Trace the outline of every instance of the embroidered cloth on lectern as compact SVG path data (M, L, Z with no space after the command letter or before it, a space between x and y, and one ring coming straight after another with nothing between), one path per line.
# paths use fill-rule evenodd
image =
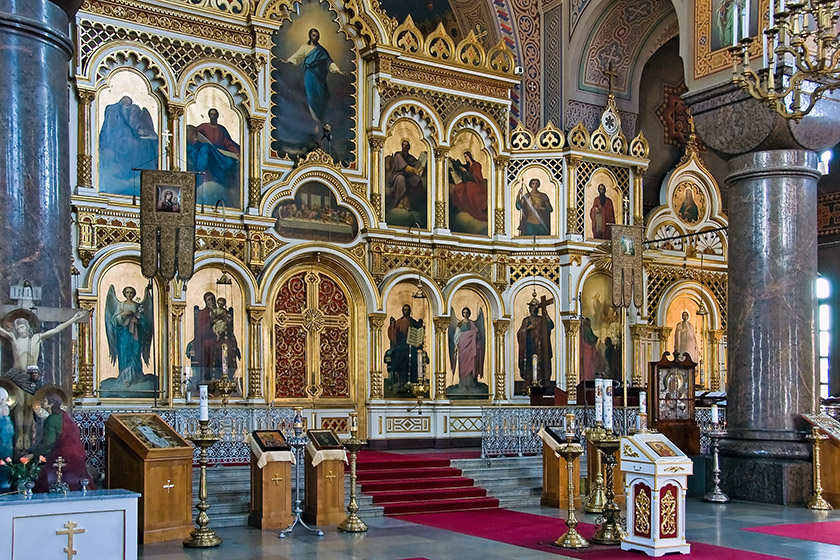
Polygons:
M306 447L306 451L312 458L312 466L316 466L322 462L328 460L341 460L347 463L349 463L346 450L342 449L330 449L316 450L313 444L309 443Z

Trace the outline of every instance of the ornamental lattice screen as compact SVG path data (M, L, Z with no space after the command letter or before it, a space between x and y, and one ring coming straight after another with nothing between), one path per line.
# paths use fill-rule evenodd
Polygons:
M274 303L274 330L275 398L302 398L313 397L338 398L350 396L350 309L348 296L337 282L322 272L310 271L296 274L287 279L279 290Z

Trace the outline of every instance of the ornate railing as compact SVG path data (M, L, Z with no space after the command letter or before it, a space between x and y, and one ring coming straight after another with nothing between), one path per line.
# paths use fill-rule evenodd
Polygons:
M567 411L575 414L576 434L585 446L584 428L594 425L594 407L572 406L565 407L487 407L482 409L482 457L518 456L540 454L542 450L542 441L537 434L542 426L563 426ZM635 427L639 409L632 408L616 408L613 412L614 428L617 434L626 435ZM709 452L710 439L706 435L711 426L711 408L695 408L696 421L701 431L701 452L705 454ZM720 422L725 422L725 408L719 408Z

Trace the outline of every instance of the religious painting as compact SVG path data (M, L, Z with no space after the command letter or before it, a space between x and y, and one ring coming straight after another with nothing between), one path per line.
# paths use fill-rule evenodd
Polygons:
M243 357L241 343L243 337L245 321L243 305L244 298L239 283L228 273L218 268L204 268L196 271L189 283L186 293L186 311L184 315L184 329L186 345L184 358L186 383L185 392L198 393L198 384L208 384L211 396L219 396L214 383L225 375L235 383L234 396L242 396Z
M252 433L252 437L257 444L261 451L265 452L278 451L287 451L291 449L291 447L286 440L284 435L279 430L258 430L253 432Z
M594 173L585 191L585 236L586 240L611 240L611 231L610 224L622 224L622 194L617 186L614 176L605 170L601 169Z
M294 199L280 202L271 215L276 219L275 230L281 237L341 243L351 242L357 235L359 227L357 218L350 209L339 204L333 192L324 184L312 181L302 185L297 189Z
M511 187L514 194L513 205L518 212L514 220L515 236L533 237L538 236L556 236L557 232L555 208L557 204L557 198L558 186L549 174L547 170L541 167L531 166L523 171Z
M726 49L739 41L744 37L755 37L758 33L759 2L755 0L711 0L713 11L710 39L710 49L714 51Z
M691 370L683 367L667 367L656 370L656 395L658 406L656 421L694 420L694 415L689 400L693 400L694 396L690 380Z
M696 387L705 387L707 382L706 367L702 360L704 348L703 331L703 315L697 315L700 306L694 296L686 295L678 295L668 306L665 316L665 325L673 329L667 341L667 347L661 350L672 352L675 360L684 353L688 353L692 361L698 364L695 373Z
M552 395L556 383L553 350L556 346L557 332L554 320L556 309L555 300L552 294L544 286L528 285L519 290L513 298L513 317L512 324L518 326L515 336L517 361L514 391L517 395L527 394L527 388L534 385L534 379L542 389L543 393Z
M492 339L490 328L490 314L487 302L479 293L468 289L462 289L455 294L450 304L450 323L447 330L448 352L448 367L446 396L451 400L476 399L489 399L489 382L492 377L488 372L490 363L488 352Z
M382 335L383 345L386 349L384 354L385 374L383 391L385 398L417 398L412 391L411 384L431 377L431 362L428 352L432 347L433 330L429 323L430 311L427 297L418 297L418 285L413 282L400 282L389 291L385 309L387 318L383 327Z
M100 90L97 96L97 114L98 130L97 139L98 183L100 192L130 196L140 196L139 169L159 169L160 102L150 91L148 81L132 70L121 70L110 75L107 87Z
M155 328L155 303L159 299L157 287L142 275L140 266L132 262L125 262L114 265L103 274L99 282L99 296L96 307L97 356L96 361L99 395L103 398L154 398L157 391L161 389L160 381L155 372L164 369L157 362Z
M277 156L295 159L319 147L344 166L350 166L355 160L355 118L356 88L355 79L356 57L354 45L341 30L337 22L338 17L328 4L314 0L303 0L295 6L296 10L277 32L272 35L271 92L271 149Z
M159 212L168 212L179 213L181 206L181 187L174 185L157 185L156 190L156 210Z
M479 137L471 131L462 131L455 137L447 164L447 171L449 191L449 223L451 232L481 235L488 236L488 182L486 178L492 171L489 165L489 158Z
M670 447L665 441L653 440L645 440L645 442L658 456L663 457L677 457L678 455L675 450Z
M402 119L394 125L384 145L384 187L385 221L392 226L411 227L415 225L421 229L428 229L428 170L430 147L423 138L418 127L413 121Z
M186 140L187 170L196 172L196 203L212 207L218 204L228 207L238 208L241 204L241 148L243 137L241 116L233 107L231 98L223 88L213 86L206 86L198 90L194 101L186 108Z
M443 24L445 31L457 42L463 39L458 23L449 0L381 0L380 4L388 15L395 18L401 23L410 15L415 25L425 36L435 31L439 24Z
M770 0L694 0L695 30L694 78L698 79L731 67L731 55L728 49L735 40L739 41L743 36L757 37L749 48L750 58L760 57L763 40L760 31L767 27ZM748 32L744 32L744 19L748 19L747 26ZM747 18L743 17L746 11L749 14Z
M674 191L672 198L672 208L679 218L687 225L694 225L698 223L705 217L706 209L706 197L702 189L697 185L690 181L683 181L678 184Z
M622 334L621 308L612 306L612 277L606 274L596 273L591 275L585 280L581 294L581 303L582 313L580 339L580 380L592 380L599 377L622 381L622 350L623 338Z

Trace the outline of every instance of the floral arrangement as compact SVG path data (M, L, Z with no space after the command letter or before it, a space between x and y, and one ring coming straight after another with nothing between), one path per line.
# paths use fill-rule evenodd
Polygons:
M27 456L23 456L15 463L9 456L5 459L0 459L0 467L6 467L8 476L13 483L17 481L35 481L42 466L46 461L45 457L41 456L36 460Z

